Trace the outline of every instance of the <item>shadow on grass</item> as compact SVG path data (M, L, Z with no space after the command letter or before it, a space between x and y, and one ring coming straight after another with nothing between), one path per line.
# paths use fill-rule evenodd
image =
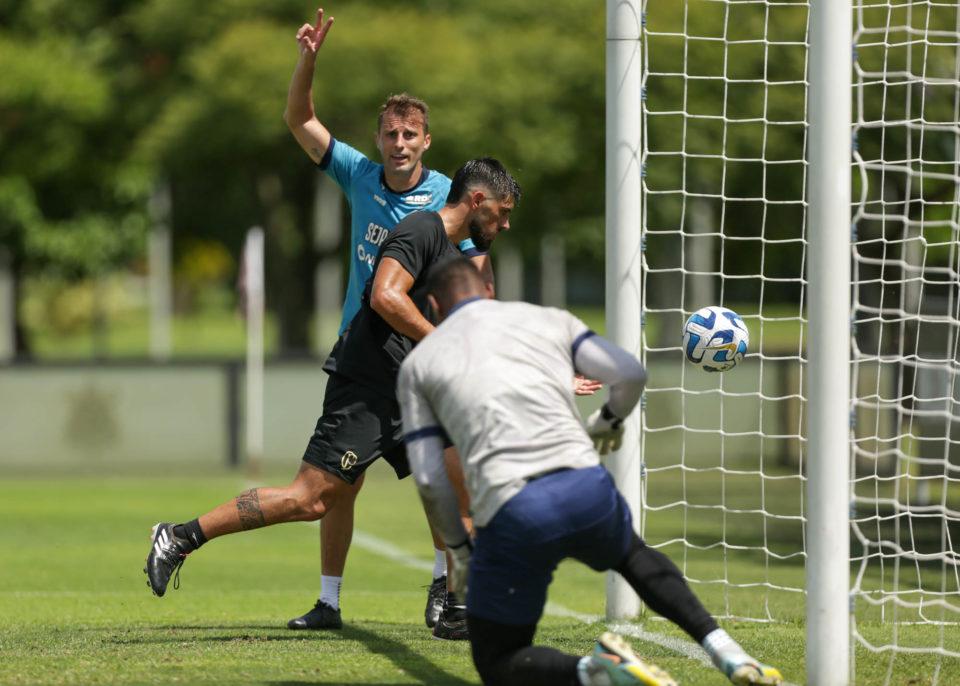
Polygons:
M445 672L439 668L423 655L410 649L408 645L401 641L384 636L373 631L364 630L354 626L348 626L343 630L345 638L349 638L363 643L370 652L384 656L388 659L398 668L425 684L443 684L453 686L466 686L472 683Z
M133 645L196 642L212 642L227 643L241 641L312 641L320 643L335 642L356 642L362 644L370 653L383 656L405 673L420 683L441 686L470 686L474 683L444 671L416 649L416 645L398 634L411 631L408 627L374 622L364 622L370 629L348 624L338 631L290 631L274 625L155 625L138 629L144 634L128 637L112 636L104 641L117 645ZM372 682L365 679L357 682L332 681L282 680L267 682L276 686L331 686L335 684L361 683L366 685L399 686L399 682ZM199 636L185 636L183 632L199 632ZM215 635L202 635L206 632L228 632ZM426 628L420 632L426 637ZM444 644L436 643L437 648ZM161 631L166 635L157 635Z

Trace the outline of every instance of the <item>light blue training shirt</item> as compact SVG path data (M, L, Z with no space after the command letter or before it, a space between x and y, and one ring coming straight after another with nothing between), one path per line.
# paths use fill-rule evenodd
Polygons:
M352 147L331 137L330 144L319 165L344 191L351 209L350 248L351 252L349 276L339 332L343 331L360 309L362 292L373 271L373 265L378 251L390 230L407 215L418 210L438 210L445 205L451 183L447 176L424 167L420 180L413 188L397 194L386 185L383 165L373 161ZM469 256L480 254L469 239L459 244L460 250Z

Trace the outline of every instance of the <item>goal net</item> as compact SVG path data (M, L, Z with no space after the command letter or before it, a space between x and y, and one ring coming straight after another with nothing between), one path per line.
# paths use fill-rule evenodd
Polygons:
M852 348L854 413L852 483L854 637L860 647L883 655L892 670L901 654L927 651L960 659L960 583L957 552L960 541L960 297L960 234L960 5L956 2L881 2L862 0L854 11L854 150L853 318L855 329ZM932 681L944 683L941 662L937 661Z
M642 351L650 372L641 431L643 536L677 562L698 595L719 617L754 622L803 622L805 617L807 406L808 200L819 171L809 166L809 3L756 0L686 0L682 2L644 2L642 45ZM851 223L835 229L851 233L853 284L836 298L852 297L851 316L851 605L857 661L875 665L889 680L905 674L935 674L960 653L957 623L960 606L956 545L960 531L960 384L958 272L958 162L960 151L960 13L955 2L854 2L853 146ZM744 364L725 374L709 374L681 361L680 336L685 317L704 305L723 305L741 314L751 332L750 352Z

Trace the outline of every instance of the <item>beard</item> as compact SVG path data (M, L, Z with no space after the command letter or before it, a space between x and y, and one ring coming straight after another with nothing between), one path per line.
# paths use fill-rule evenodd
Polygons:
M492 244L494 237L485 235L481 226L478 220L475 218L470 220L469 227L470 237L478 251L487 252Z

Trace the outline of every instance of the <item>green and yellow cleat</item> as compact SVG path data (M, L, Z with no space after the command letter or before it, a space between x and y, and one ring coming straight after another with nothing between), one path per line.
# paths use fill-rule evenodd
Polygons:
M586 667L587 671L591 673L605 672L614 686L628 686L640 684L647 686L677 686L677 682L673 680L667 672L655 665L645 662L633 652L629 644L617 634L606 632L597 641L592 655Z

